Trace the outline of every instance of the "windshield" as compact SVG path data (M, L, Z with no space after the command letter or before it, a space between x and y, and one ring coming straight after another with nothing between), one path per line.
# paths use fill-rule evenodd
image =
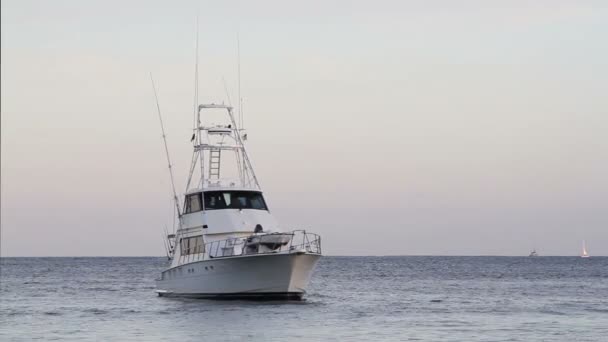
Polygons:
M223 209L248 209L267 210L265 202L261 193L252 191L209 191L204 193L204 205L206 210Z

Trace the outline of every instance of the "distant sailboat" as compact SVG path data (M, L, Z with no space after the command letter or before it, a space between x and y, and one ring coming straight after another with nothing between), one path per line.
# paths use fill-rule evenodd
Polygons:
M583 244L581 257L584 258L589 258L590 256L587 251L585 242L583 239Z
M539 256L535 249L533 249L533 250L529 255L529 257L537 257Z

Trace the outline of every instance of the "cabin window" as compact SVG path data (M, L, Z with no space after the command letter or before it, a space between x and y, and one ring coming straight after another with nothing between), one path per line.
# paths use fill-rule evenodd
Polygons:
M201 200L201 196L200 192L195 194L187 195L186 200L184 212L185 214L200 211L202 210Z
M259 196L251 197L249 198L251 207L252 209L267 210L263 197L261 195Z
M180 242L181 246L181 255L197 254L204 253L204 247L202 234L198 236L189 237L185 238L182 238Z
M227 207L231 207L232 203L232 199L231 194L230 192L223 192L221 195L224 202L226 206Z
M222 209L250 209L267 210L265 202L261 193L253 191L209 191L204 193L205 209L207 210Z
M229 197L228 199L228 203L225 198L222 194L221 192L216 192L210 193L208 192L204 194L205 200L205 209L215 209L226 208L227 206L227 202L229 205Z

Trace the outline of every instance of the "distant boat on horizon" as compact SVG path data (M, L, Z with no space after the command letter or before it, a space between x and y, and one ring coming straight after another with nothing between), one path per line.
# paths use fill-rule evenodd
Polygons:
M587 251L586 246L585 240L583 240L582 248L582 252L581 257L584 258L589 258L590 256Z
M529 257L537 257L539 256L536 250L537 249L533 249L531 253L530 252Z

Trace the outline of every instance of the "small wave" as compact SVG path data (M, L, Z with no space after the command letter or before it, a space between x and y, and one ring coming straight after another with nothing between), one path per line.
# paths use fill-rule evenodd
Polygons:
M326 294L318 293L317 293L313 293L315 294L310 294L308 298L331 298L334 297Z
M540 310L539 312L544 314L557 315L562 316L567 315L566 313L558 311L552 310Z
M8 317L18 316L25 315L29 315L29 312L20 310L7 310L9 311L5 313L1 311L0 310L0 315L5 315Z
M127 309L129 310L123 310L122 313L131 314L141 313L142 312L137 310L131 309Z
M60 316L63 315L59 312L55 311L48 311L43 313L44 315L53 316Z
M468 321L458 320L440 320L436 322L440 324L441 324L442 327L447 326L455 326L453 327L469 325L472 323Z
M48 295L46 293L42 292L40 293L36 293L30 294L31 299L32 298L45 297Z
M608 313L608 308L605 309L601 308L590 308L585 311L587 311L601 313Z
M118 291L117 289L102 287L91 287L84 290L89 291L103 291L114 292Z
M84 312L93 314L97 315L101 315L109 313L108 312L108 311L96 308L90 308L92 309L88 309L84 310Z
M353 315L350 317L358 318L362 318L370 316L371 315L367 312L359 311L358 312L354 312L350 314Z

